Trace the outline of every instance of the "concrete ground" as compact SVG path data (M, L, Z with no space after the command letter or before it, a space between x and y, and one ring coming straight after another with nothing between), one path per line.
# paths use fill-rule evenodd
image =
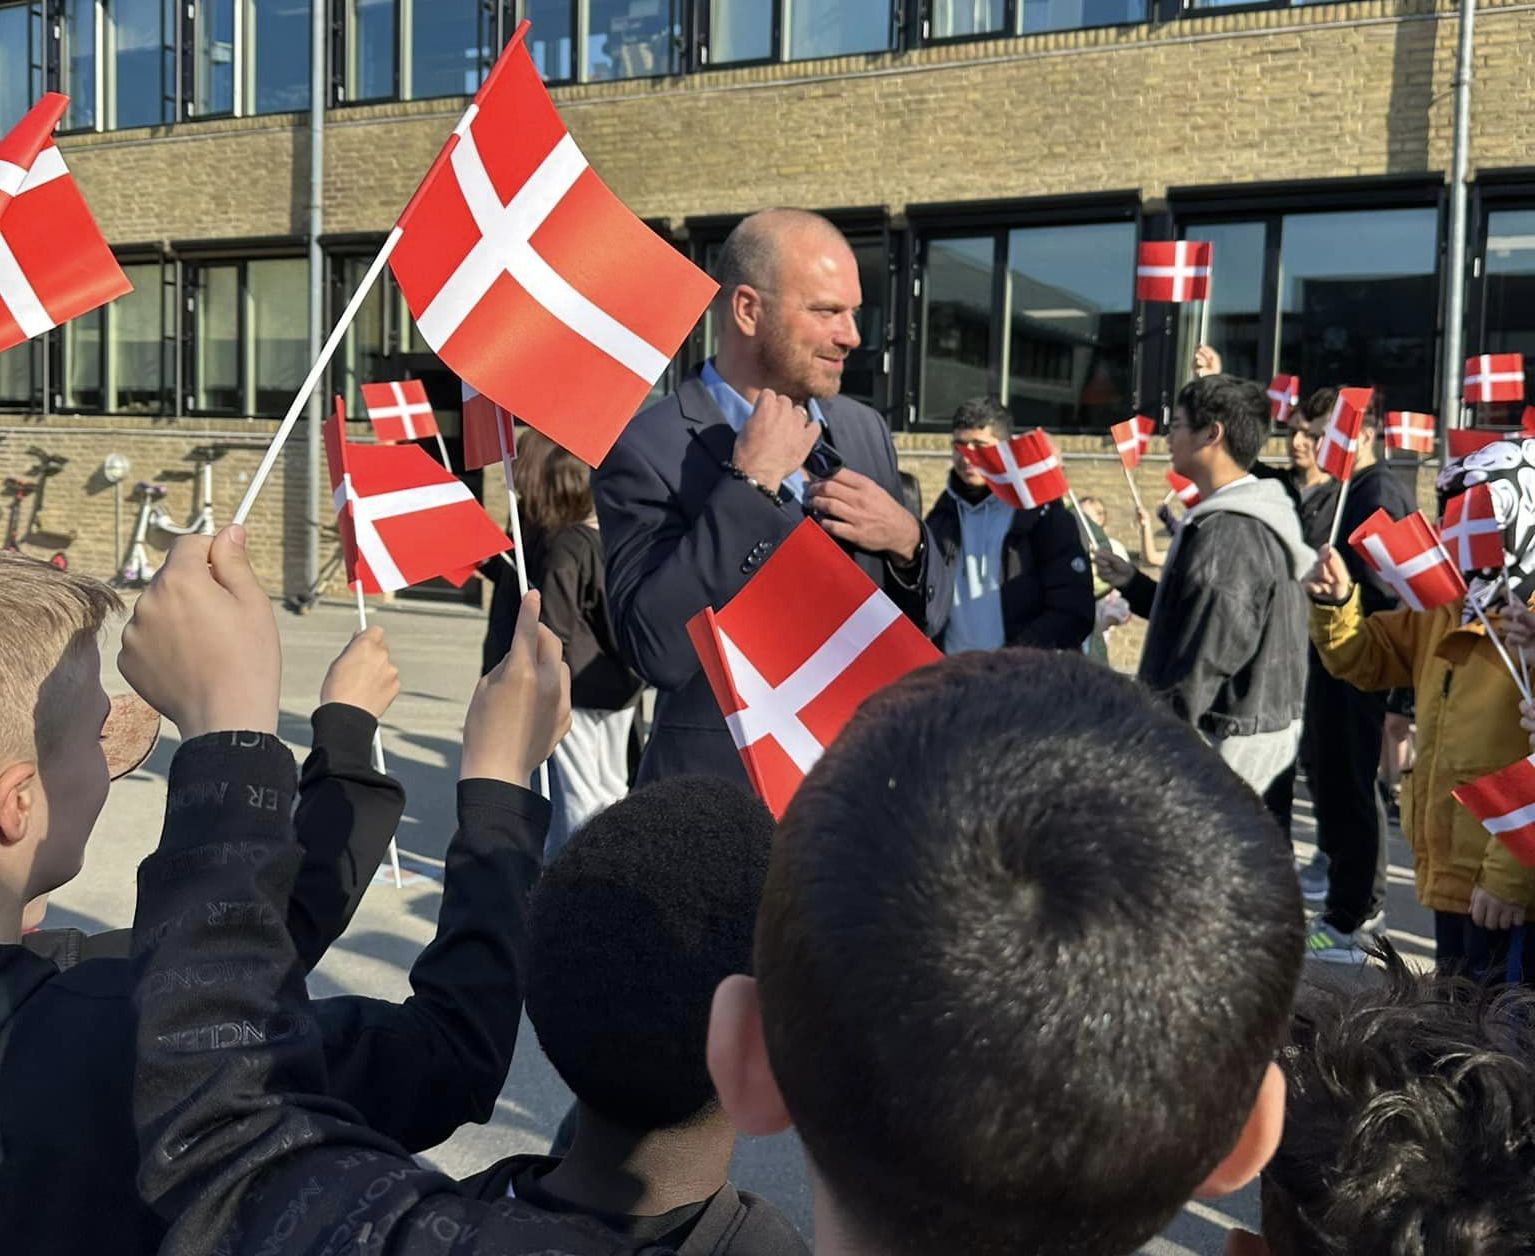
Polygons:
M401 890L381 878L372 886L348 932L338 941L311 979L312 994L359 993L396 1000L407 996L409 965L433 934L440 895L439 870L453 827L454 786L463 708L479 671L480 614L459 607L403 602L372 609L374 621L384 626L401 675L402 693L383 723L388 768L404 782L409 799L398 837L407 883ZM115 784L79 879L54 896L46 924L94 930L131 923L136 867L157 841L163 810L165 774L177 744L174 729L168 729L144 768ZM508 1153L543 1151L571 1099L525 1021L513 1065L493 1120L484 1127L469 1127L423 1158L452 1175L465 1175ZM308 720L325 668L348 639L356 620L351 606L325 604L303 618L278 611L284 649L281 735L301 755L308 746ZM777 1203L806 1233L810 1230L810 1196L799 1145L793 1135L741 1141L734 1166L735 1182ZM1164 1235L1144 1250L1157 1256L1215 1256L1235 1223L1256 1228L1256 1193L1250 1190L1214 1204L1191 1203ZM1394 941L1410 960L1424 964L1432 958L1431 920L1413 899L1409 858L1394 831L1388 916ZM109 693L127 688L115 671L115 645L103 652ZM1297 839L1311 833L1309 809L1303 801L1298 808ZM1298 839L1300 857L1310 856L1310 845Z

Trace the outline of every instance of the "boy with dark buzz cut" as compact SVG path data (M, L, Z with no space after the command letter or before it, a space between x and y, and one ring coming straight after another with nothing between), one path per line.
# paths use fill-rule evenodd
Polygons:
M579 1121L573 1145L563 1159L524 1155L505 1160L475 1180L479 1199L517 1198L553 1213L586 1213L635 1243L654 1243L686 1256L809 1256L805 1243L775 1206L734 1188L726 1179L737 1133L718 1103L706 1063L706 1036L713 993L725 976L752 971L753 932L773 835L773 818L760 801L717 779L683 776L648 785L593 817L549 866L532 897L529 914L527 1012L548 1059L578 1098Z

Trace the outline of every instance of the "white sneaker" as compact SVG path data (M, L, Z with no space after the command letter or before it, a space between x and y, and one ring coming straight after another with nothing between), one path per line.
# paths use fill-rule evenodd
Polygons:
M1312 924L1305 941L1306 953L1308 958L1327 963L1354 965L1361 965L1369 962L1369 957L1362 948L1362 944L1373 940L1373 936L1361 930L1352 934L1340 933L1319 916Z

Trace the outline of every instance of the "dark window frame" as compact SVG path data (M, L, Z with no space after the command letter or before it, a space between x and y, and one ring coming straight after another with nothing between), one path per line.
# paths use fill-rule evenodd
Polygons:
M844 57L876 56L909 51L912 26L911 6L918 0L888 0L887 44L884 48L803 58L788 57L786 49L787 34L783 19L783 0L753 0L757 3L772 3L772 53L767 57L717 62L712 55L712 17L710 0L683 0L684 6L691 5L694 14L690 25L684 12L683 30L692 34L692 48L683 50L682 63L684 73L747 68L766 65L791 64Z
M390 94L354 99L349 92L347 80L354 24L349 21L347 0L316 0L330 5L329 20L331 35L330 80L327 107L338 109L403 102L407 100L454 99L473 93L453 93L425 96L413 93L407 98L403 93L404 74L403 51L407 44L405 25L405 5L399 0L390 0L394 24L394 56L392 68L393 87ZM513 0L477 0L481 20L487 23L489 56L482 58L480 78L482 82L517 26L513 18ZM430 2L430 0L411 0L412 4Z
M1098 22L1055 28L1049 31L1019 31L1023 0L1004 0L1003 28L986 32L941 36L931 34L933 0L909 0L910 12L906 24L910 32L909 39L912 47L943 47L1006 39L1023 39L1067 31L1102 30L1159 23L1179 15L1178 0L1142 0L1146 16L1126 21ZM1287 7L1274 0L1260 0L1255 4L1243 6L1249 8Z

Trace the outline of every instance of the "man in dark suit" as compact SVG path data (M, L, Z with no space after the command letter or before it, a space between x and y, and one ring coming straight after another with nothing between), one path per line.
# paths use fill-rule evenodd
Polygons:
M641 782L691 772L745 781L744 769L686 632L688 620L707 605L718 609L739 591L806 514L816 519L916 624L931 636L942 628L951 597L950 577L921 522L904 506L895 451L883 418L864 405L839 396L845 357L860 343L855 318L862 296L855 257L836 227L814 214L782 209L763 211L744 220L727 239L719 261L718 354L671 395L634 418L593 477L593 488L606 555L607 593L619 647L637 672L660 690L654 725L640 768Z

